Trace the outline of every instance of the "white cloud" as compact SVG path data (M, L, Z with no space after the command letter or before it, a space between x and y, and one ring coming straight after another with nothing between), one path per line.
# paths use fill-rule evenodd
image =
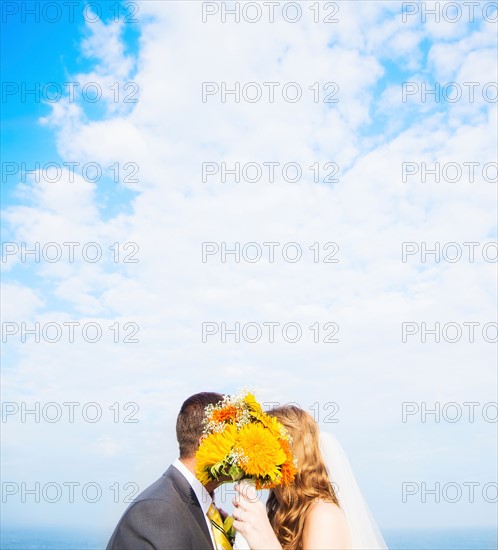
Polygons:
M140 86L140 102L131 107L109 105L104 120L87 119L84 105L59 103L45 122L53 127L61 156L74 162L139 163L139 183L128 185L139 192L131 203L131 212L105 220L99 207L99 186L79 177L70 184L67 171L57 184L44 179L22 186L23 204L7 209L5 219L16 240L99 242L107 255L103 262L41 263L32 268L50 291L41 302L39 280L26 287L14 286L13 297L25 305L16 314L32 318L38 308L46 304L38 322L102 322L102 341L91 345L79 335L75 343L15 345L20 362L5 378L8 400L65 400L139 403L141 422L130 432L108 420L70 436L76 453L90 452L92 462L125 477L132 468L142 487L175 451L171 427L181 401L192 392L208 389L230 391L255 383L263 400L297 400L306 408L339 402L341 423L331 425L358 454L370 456L372 435L387 441L372 463L359 464L382 524L409 523L398 509L399 486L375 502L373 469L382 476L408 477L403 457L411 454L410 434L399 421L402 400L490 398L497 374L490 368L492 347L485 342L432 345L400 342L402 321L493 321L494 266L484 261L431 264L401 261L402 241L490 241L496 234L495 188L478 174L475 182L402 181L402 162L491 162L497 151L490 135L496 110L484 103L480 115L468 121L468 111L459 105L436 111L430 106L402 104L397 82L389 83L377 111L376 84L384 75L383 61L393 57L416 78L425 78L420 47L423 36L433 38L429 67L435 77L488 78L491 70L487 29L467 41L461 26L399 25L400 12L389 2L362 3L361 18L354 3L341 3L341 22L337 25L313 24L310 16L300 24L201 24L198 3L142 2L142 35L137 63L124 53L117 27L96 26L82 49L97 60L93 73L77 76L83 82L98 78L102 85L133 78ZM305 98L300 102L243 102L201 101L201 82L300 82ZM301 343L287 344L278 327L276 343L200 342L202 323L298 322L304 331ZM305 174L299 183L284 182L279 168L275 183L201 181L201 163L299 162ZM275 263L200 261L203 242L280 242ZM108 248L115 242L138 242L139 264L115 264ZM340 344L314 343L310 325L334 321L340 324ZM340 82L339 104L314 103L309 85ZM315 183L309 165L336 161L341 167L337 184ZM310 245L332 241L340 243L339 263L314 263ZM295 241L303 246L303 261L293 264L281 259L282 244ZM123 344L128 322L139 324L139 344ZM448 40L455 39L467 60L462 63L445 48ZM387 118L373 138L363 132L371 120L377 124L379 114ZM112 322L120 323L120 343L113 343ZM432 523L420 510L413 523ZM60 424L53 433L69 433L73 426ZM462 441L449 438L448 444L456 453ZM55 458L54 467L67 474L67 467ZM415 468L419 468L428 452L424 449ZM388 437L392 428L400 435L395 441ZM116 517L123 507L113 506Z
M2 317L3 321L16 322L24 321L28 319L32 319L37 309L41 307L44 302L42 298L36 290L16 283L6 283L2 283Z

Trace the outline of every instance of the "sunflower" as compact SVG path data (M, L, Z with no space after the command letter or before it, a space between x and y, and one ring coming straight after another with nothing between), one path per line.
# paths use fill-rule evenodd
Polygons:
M243 402L248 406L248 407L253 415L254 416L259 420L260 416L264 414L260 405L256 400L253 394L249 392L245 395Z
M277 418L271 416L264 412L260 404L256 400L253 394L249 392L244 398L244 403L249 409L251 416L261 423L272 432L273 435L278 438L281 437L281 425Z
M237 441L237 449L244 455L243 470L250 476L268 477L274 481L279 475L279 467L286 461L287 457L278 440L270 433L272 432L259 423L252 423L247 425L240 429Z
M231 451L235 442L237 434L237 428L232 424L227 424L223 431L208 434L201 442L196 454L196 474L199 480L204 484L217 478L217 473L222 466L225 460Z
M264 412L260 420L265 427L271 432L274 437L280 439L282 436L282 425L276 417L271 416Z

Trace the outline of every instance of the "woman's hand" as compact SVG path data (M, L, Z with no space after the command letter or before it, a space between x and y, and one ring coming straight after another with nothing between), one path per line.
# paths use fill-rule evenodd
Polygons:
M243 535L247 541L251 549L264 550L281 550L281 546L272 528L267 515L265 506L259 499L254 487L248 484L240 485L238 484L234 487L238 494L233 500L235 508L233 514L234 521L233 525L235 529Z

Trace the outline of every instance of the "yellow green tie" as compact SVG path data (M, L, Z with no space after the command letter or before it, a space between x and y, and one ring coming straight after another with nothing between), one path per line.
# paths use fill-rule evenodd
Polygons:
M223 522L220 514L217 508L213 502L209 508L207 514L208 518L210 519L213 536L216 546L216 550L232 550L232 547L229 541L226 533L223 527Z

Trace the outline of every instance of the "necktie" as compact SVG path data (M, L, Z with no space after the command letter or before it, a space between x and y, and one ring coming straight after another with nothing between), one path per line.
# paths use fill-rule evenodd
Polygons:
M208 509L207 515L211 523L211 526L216 547L216 550L232 550L232 547L228 539L225 531L223 527L223 522L220 514L217 508L213 502Z

